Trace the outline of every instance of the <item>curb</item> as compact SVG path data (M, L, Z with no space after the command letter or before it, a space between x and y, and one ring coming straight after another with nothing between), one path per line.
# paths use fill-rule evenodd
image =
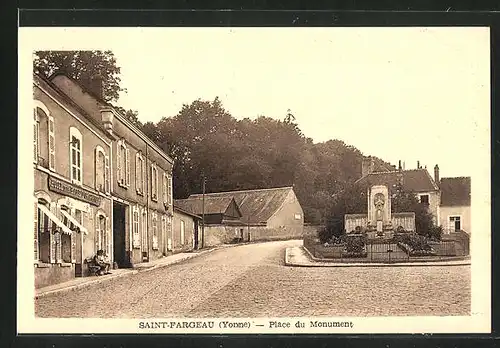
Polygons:
M286 248L285 253L285 265L291 267L418 267L447 266L449 267L454 266L458 266L471 265L470 260L465 260L455 263L450 263L450 261L432 261L422 262L414 261L416 262L390 263L342 263L327 261L319 261L314 257L311 254L305 247L301 247L306 253L309 257L311 263L305 263L289 262L289 250L290 248Z
M134 274L136 274L140 271L136 270L130 270L130 272L126 272L112 277L108 277L76 285L71 286L64 288L48 291L38 294L36 294L34 298L37 299L53 294L58 293L65 292L69 292L73 291L90 286L91 285L100 284L111 280L114 279L120 278Z

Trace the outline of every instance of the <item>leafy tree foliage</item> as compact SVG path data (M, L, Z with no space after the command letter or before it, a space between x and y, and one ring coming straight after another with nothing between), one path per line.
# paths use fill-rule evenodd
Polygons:
M413 191L406 190L400 185L398 185L395 192L395 195L392 199L392 209L394 213L403 212L415 212L415 227L417 234L434 239L441 239L442 228L434 224L433 217L428 208L428 204L420 203L416 195Z
M71 77L80 81L84 87L90 87L90 82L92 78L98 75L103 79L103 98L107 101L116 101L119 96L119 92L126 90L120 87L120 69L117 65L116 59L111 51L36 51L33 63L35 71L44 75L47 77L58 71L62 70Z
M334 207L340 207L341 201L345 209L363 210L367 207L363 198L353 191L352 183L360 177L362 152L338 139L316 144L302 133L290 109L281 121L262 115L254 119L245 118L238 120L225 110L219 98L210 101L197 100L183 106L177 115L163 118L157 125L149 122L143 125L143 131L175 159L174 172L174 197L183 199L193 193L199 193L202 189L202 178L206 177L206 192L293 186L303 208L306 222L321 223L333 212L335 217L329 220L336 230L343 230L343 221L336 219L342 211L333 211ZM338 227L337 220L342 222Z

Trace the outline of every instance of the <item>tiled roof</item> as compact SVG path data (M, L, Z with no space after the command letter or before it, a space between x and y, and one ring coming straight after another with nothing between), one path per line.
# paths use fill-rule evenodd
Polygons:
M232 197L211 197L205 194L204 205L203 209L203 200L200 194L199 198L194 198L190 197L186 199L182 199L174 200L174 205L186 211L199 215L203 213L208 214L218 214L223 213L227 210L233 199Z
M283 187L281 188L275 188L251 190L211 193L205 194L205 198L209 197L221 199L226 198L234 198L239 207L242 214L241 222L257 223L266 222L282 205L287 195L294 189L291 187ZM190 195L189 199L195 198L201 201L202 194Z
M471 203L470 192L471 194L471 182L470 177L452 177L448 178L441 178L440 184L441 194L441 206L469 206Z
M402 179L403 187L408 190L416 192L426 192L439 190L434 181L429 174L427 170L422 168L423 169L418 169L384 172L374 172L359 179L356 183L360 185L365 185L369 186L376 185L386 185L390 189L396 186L400 178Z
M180 212L180 213L191 216L197 219L201 219L201 216L198 215L189 210L187 210L178 205L178 202L176 201L175 200L173 205L174 211Z

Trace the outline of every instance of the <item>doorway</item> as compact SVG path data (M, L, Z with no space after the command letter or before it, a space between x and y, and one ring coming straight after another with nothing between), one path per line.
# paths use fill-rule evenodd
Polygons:
M125 238L126 228L126 205L114 201L113 204L113 257L119 268L125 268L130 267L130 261L129 256L126 251L126 242Z
M193 239L194 237L194 243L193 248L194 250L198 250L199 244L198 245L199 235L199 225L197 220L195 218L194 223L194 234Z

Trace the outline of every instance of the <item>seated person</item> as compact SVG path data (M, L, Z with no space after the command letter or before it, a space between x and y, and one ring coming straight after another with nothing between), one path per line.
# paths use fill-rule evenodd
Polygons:
M94 261L96 265L100 267L98 274L101 275L108 274L112 274L109 272L110 266L110 264L107 259L105 255L103 250L98 250L96 256L94 257Z

